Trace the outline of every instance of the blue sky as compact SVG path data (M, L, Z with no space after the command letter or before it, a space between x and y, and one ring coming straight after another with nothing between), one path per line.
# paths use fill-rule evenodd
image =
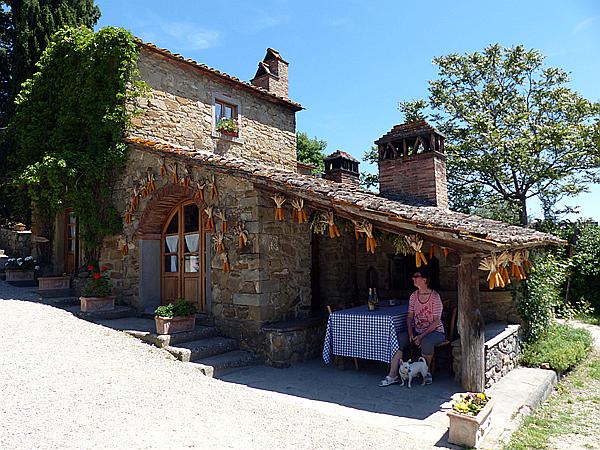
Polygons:
M106 0L96 2L103 11L99 26L113 25L125 27L141 38L246 80L252 78L267 47L274 47L290 64L290 97L307 108L297 115L297 129L328 141L327 152L342 149L361 159L363 153L374 141L402 119L397 107L399 101L427 97L428 80L436 78L436 69L431 62L433 57L455 52L460 53L477 51L492 43L510 46L519 44L538 49L547 57L546 64L570 71L572 79L571 87L590 99L600 101L600 0L536 0L524 1L504 0L500 2L431 0L426 2L390 1L303 1L281 0L215 2L205 1ZM594 185L591 192L567 201L568 205L581 205L582 216L600 220L600 186ZM531 213L540 213L532 204ZM360 170L370 170L363 162Z

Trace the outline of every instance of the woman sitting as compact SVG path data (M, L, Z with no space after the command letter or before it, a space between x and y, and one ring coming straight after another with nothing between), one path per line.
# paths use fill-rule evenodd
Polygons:
M422 355L430 368L433 355L434 346L445 340L444 328L441 320L443 307L440 295L429 287L429 276L422 271L417 271L413 276L413 282L417 290L410 296L407 320L407 332L398 336L399 349L392 357L389 374L378 385L382 387L391 385L399 382L398 372L400 362L402 358L402 349L411 341L421 348ZM425 379L426 384L432 384L432 377L429 371Z

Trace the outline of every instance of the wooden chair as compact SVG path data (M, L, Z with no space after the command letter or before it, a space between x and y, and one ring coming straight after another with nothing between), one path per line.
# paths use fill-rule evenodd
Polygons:
M430 371L432 375L437 368L440 359L447 361L451 375L453 374L452 359L452 351L451 344L455 337L457 314L457 307L452 307L448 315L446 315L446 320L444 320L444 315L443 313L442 321L444 325L446 339L442 342L439 343L434 346L434 351L431 363Z
M329 314L332 314L333 311L336 311L345 309L345 305L343 304L327 304L326 307ZM340 356L336 355L334 355L334 363L339 366L340 365L340 361L342 361L341 365L343 365L343 361ZM358 360L356 357L353 358L354 362L355 370L359 371Z

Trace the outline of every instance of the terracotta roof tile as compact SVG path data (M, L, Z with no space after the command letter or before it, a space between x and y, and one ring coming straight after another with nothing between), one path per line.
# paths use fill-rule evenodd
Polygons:
M396 125L388 132L373 143L378 144L386 142L392 139L399 139L417 136L425 132L430 132L432 131L440 135L446 137L441 132L432 126L425 120L423 120L405 123Z
M339 157L342 157L351 161L358 162L354 157L349 154L345 152L340 150L336 150L336 151L332 153L323 160L327 160L332 159Z
M304 109L301 105L287 98L272 93L265 89L247 82L243 81L236 77L225 73L189 58L186 58L179 54L173 53L167 49L159 47L152 43L145 42L136 37L136 42L141 46L149 50L162 55L166 57L189 65L195 68L227 81L235 83L241 87L269 99L271 101L285 105L296 111Z
M436 235L476 251L496 251L512 248L535 247L550 245L561 245L566 243L553 235L488 219L431 206L418 206L380 197L375 193L308 175L304 175L288 170L276 168L232 156L221 156L207 151L187 148L134 136L130 136L125 140L134 148L204 166L216 171L246 178L257 186L286 193L290 191L310 202L346 212L357 218L361 217L384 224L388 228L393 228L400 232L417 232L435 239Z

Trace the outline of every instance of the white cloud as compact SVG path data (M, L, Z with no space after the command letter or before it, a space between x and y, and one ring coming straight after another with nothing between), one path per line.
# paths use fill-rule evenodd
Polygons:
M183 21L176 21L172 22L163 22L158 25L161 30L168 38L176 41L178 48L189 50L204 50L216 46L220 38L220 32L213 30L203 28L191 22Z
M593 16L585 19L579 22L575 25L573 29L573 33L578 33L587 29L591 27L594 22L598 20L600 16Z

